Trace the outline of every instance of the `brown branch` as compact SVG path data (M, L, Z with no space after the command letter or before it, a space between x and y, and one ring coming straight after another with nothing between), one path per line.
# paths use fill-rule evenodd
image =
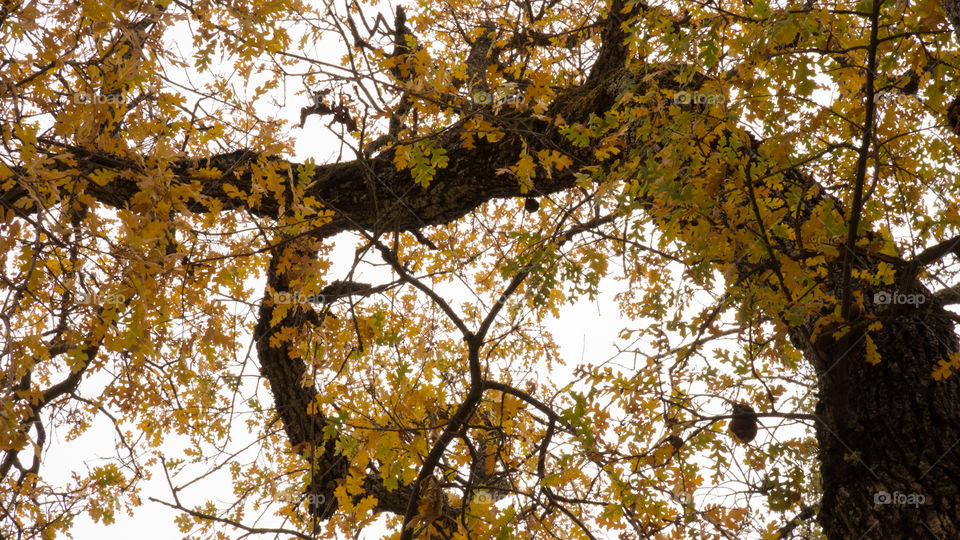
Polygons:
M801 511L778 530L777 538L784 539L798 526L804 522L816 516L818 511L816 507L812 506L804 506Z
M532 405L541 411L549 418L551 422L560 421L560 416L554 410L544 403L528 393L508 385L495 381L487 380L483 382L484 389L496 390L504 393L513 395ZM573 430L572 426L565 426L565 428Z
M942 305L947 305L960 304L960 284L959 284L936 291L933 295L935 301Z
M851 215L849 223L841 277L841 316L845 319L849 318L853 294L851 283L853 260L856 255L856 245L858 230L864 202L863 194L869 150L873 133L873 126L876 109L875 96L875 86L879 24L879 13L883 1L877 1L872 4L870 42L867 53L865 110L865 117L857 165L853 198L851 205Z
M307 535L295 530L283 528L270 528L250 527L234 520L200 512L185 507L177 501L172 503L152 497L148 497L149 500L183 512L193 517L203 520L223 523L244 531L250 534L288 534L304 540L313 540L314 536Z
M483 380L479 358L479 351L483 344L485 337L497 315L507 300L530 274L530 268L525 268L516 274L482 322L479 329L475 334L470 332L449 306L430 289L417 280L412 279L390 250L378 241L371 239L394 269L435 301L448 315L461 330L468 345L468 359L470 375L470 386L467 394L441 435L425 459L417 479L413 485L412 496L408 503L405 514L401 536L401 540L410 540L413 533L410 525L418 505L422 484L426 478L431 477L446 448L456 435L467 423L479 402L485 389L497 389L517 395L520 391L498 383ZM594 227L613 220L615 216L609 215L596 218L588 222L571 227L562 236L561 245L577 234L590 230ZM547 410L553 424L557 416L544 405L525 393L523 397L532 403L536 402L542 410ZM583 529L588 536L593 537L582 522L566 509L561 507L562 511Z
M956 236L948 239L926 249L907 262L916 269L922 268L950 254L960 256L960 236Z

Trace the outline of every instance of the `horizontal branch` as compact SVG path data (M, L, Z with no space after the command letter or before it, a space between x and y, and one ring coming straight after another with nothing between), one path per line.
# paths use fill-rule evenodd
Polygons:
M907 263L916 266L916 268L922 268L950 254L952 254L960 256L960 236L952 237L926 249Z

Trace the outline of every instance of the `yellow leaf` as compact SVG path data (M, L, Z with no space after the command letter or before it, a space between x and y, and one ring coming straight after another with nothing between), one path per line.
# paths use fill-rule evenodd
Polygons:
M868 333L866 336L866 361L873 365L880 364L881 358L878 352L878 348Z

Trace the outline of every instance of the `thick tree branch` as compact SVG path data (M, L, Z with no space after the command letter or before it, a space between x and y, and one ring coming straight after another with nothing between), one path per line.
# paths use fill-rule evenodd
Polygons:
M908 261L908 265L918 269L918 270L932 263L941 259L947 255L952 254L960 256L960 236L952 237L926 249Z

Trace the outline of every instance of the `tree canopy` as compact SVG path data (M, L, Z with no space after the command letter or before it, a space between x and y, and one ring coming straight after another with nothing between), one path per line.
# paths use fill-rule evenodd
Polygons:
M0 10L0 230L3 393L0 403L0 537L53 538L68 534L80 514L109 525L121 513L168 511L186 537L330 538L374 531L400 538L841 538L960 537L960 357L952 305L960 303L960 184L956 168L960 127L959 6L948 0L832 2L568 0L365 2L121 0L49 4L5 2ZM600 299L622 347L614 359L564 357L547 327L574 302ZM80 462L69 481L45 476L44 455L54 438L74 441L105 420L115 432L115 459ZM293 157L325 129L338 141L317 160ZM216 473L229 476L230 493L205 494L196 483ZM353 264L337 265L335 247L352 249ZM167 492L142 489L150 477L165 478Z

